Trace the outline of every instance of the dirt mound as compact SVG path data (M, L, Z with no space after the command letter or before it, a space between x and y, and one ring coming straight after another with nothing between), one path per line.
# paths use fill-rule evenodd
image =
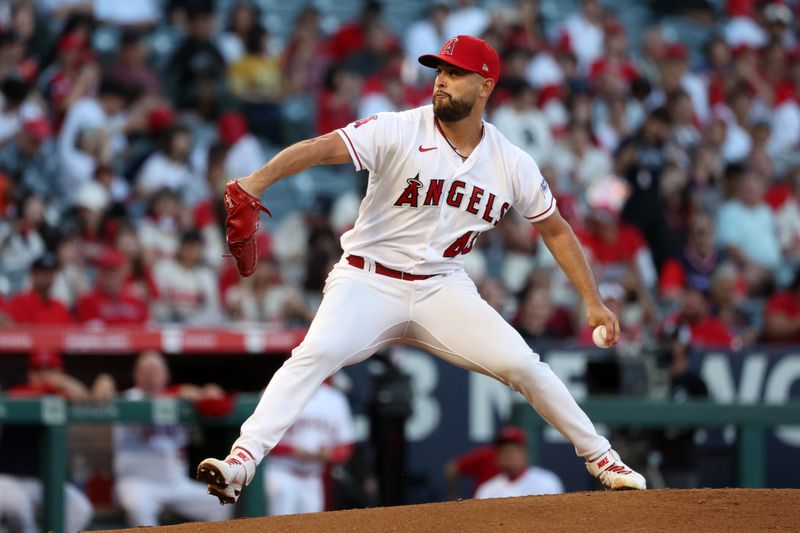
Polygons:
M384 532L508 532L613 532L695 531L714 532L797 531L800 490L780 489L723 489L674 490L666 489L631 492L589 492L490 500L474 500L399 507L352 510L323 513L237 520L219 523L194 523L147 529L158 533L234 532Z

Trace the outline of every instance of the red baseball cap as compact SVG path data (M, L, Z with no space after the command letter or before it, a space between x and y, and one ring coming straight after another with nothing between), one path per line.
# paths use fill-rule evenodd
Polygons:
M499 77L500 61L497 53L485 40L467 35L459 35L448 40L438 54L427 54L419 57L418 62L427 67L436 68L440 61L462 69L479 74L483 77L497 81Z
M526 446L527 440L525 433L521 428L514 426L505 426L498 431L494 438L493 443L497 446L504 444L512 443Z
M40 370L58 368L58 369L63 368L63 362L61 356L61 354L55 351L44 349L38 349L30 353L29 360L29 368L32 370Z

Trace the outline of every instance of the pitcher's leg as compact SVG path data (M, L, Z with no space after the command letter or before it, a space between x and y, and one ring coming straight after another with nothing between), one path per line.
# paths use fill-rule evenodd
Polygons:
M329 284L319 309L303 342L293 351L291 356L271 379L254 412L241 426L241 435L232 448L246 449L257 463L274 447L324 380L343 366L365 359L383 345L402 337L406 327L408 304L401 291L402 287L395 284L385 289L376 283L375 274L343 272Z
M597 433L591 421L575 401L564 384L501 316L479 296L471 280L463 277L420 300L413 310L411 332L416 344L460 367L480 372L500 380L521 393L540 415L574 445L578 456L590 459L609 449L610 445L606 438Z

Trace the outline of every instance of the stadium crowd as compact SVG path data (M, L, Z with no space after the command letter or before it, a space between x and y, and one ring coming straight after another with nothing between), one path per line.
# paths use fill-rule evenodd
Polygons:
M800 341L800 137L798 13L794 2L741 0L690 3L699 9L676 14L696 21L712 15L702 50L671 39L656 25L642 29L635 44L609 1L583 0L563 19L544 17L541 0L477 3L470 0L419 2L420 18L401 32L392 32L381 3L365 1L352 21L305 5L282 36L266 30L262 2L213 2L209 0L13 0L0 6L0 306L3 324L74 324L136 325L154 322L212 326L229 322L309 323L328 271L340 254L338 237L354 223L361 193L357 187L319 196L309 205L281 205L279 217L266 223L260 239L262 259L254 276L241 280L224 254L222 190L226 180L248 174L289 142L329 131L376 112L400 110L429 103L433 72L418 65L416 56L437 50L453 34L474 34L487 39L502 55L502 74L486 119L534 157L588 253L604 299L619 313L628 342L678 335L692 344L734 349L757 342ZM530 340L563 339L591 344L591 331L582 325L580 300L529 224L511 215L492 233L484 235L467 258L468 269L485 298ZM353 172L345 167L323 170L334 181Z

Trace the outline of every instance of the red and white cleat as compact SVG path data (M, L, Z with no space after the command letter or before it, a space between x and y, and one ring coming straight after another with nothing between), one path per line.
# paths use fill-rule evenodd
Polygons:
M643 476L624 464L616 451L610 449L592 461L586 461L586 467L590 474L600 480L605 487L614 490L642 490L646 489L646 482Z
M207 458L198 465L197 474L197 479L208 484L208 493L218 497L221 505L236 503L242 489L252 481L256 467L254 459L250 453L240 448L235 448L224 461L213 458Z

